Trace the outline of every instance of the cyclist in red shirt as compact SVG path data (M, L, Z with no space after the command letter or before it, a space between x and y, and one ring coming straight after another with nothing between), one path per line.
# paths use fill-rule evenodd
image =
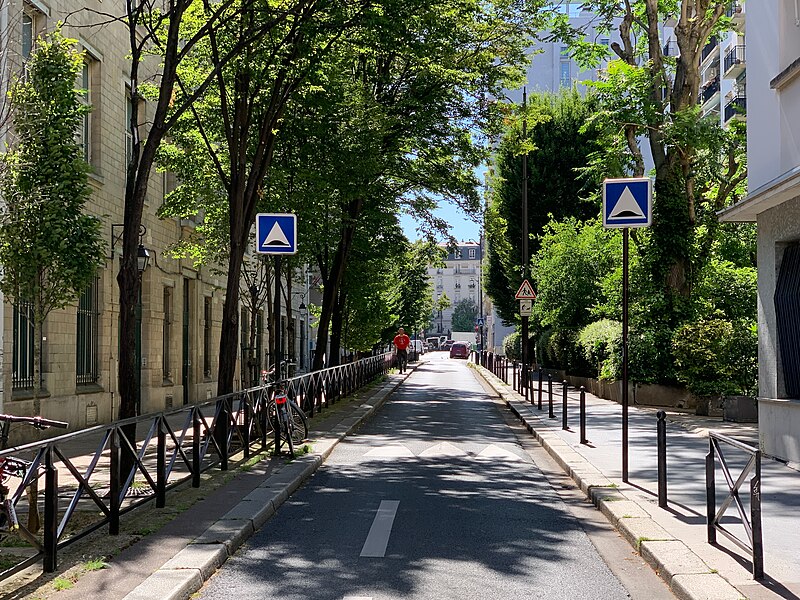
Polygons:
M396 348L397 360L400 373L404 373L405 372L408 359L407 350L410 343L409 335L405 334L404 329L400 327L397 334L394 338L393 343Z

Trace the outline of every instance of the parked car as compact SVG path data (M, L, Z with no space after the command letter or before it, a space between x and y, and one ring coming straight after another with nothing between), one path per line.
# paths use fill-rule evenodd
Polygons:
M469 354L469 348L467 344L463 342L453 342L450 351L450 358L462 358L467 359Z
M418 340L412 340L408 350L415 351L419 354L424 354L426 350L425 344L422 340L416 339Z
M442 350L449 351L454 343L454 341L452 340L447 340L443 343L442 348Z

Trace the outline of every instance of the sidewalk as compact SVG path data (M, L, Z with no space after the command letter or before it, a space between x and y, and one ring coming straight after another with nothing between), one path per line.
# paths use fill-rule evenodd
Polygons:
M420 363L411 363L405 375L391 374L381 383L341 401L309 421L309 438L306 443L311 446L311 451L290 461L287 457L269 458L249 467L224 473L218 471L205 477L219 476L224 480L212 492L203 487L198 491L186 485L168 493L166 509L155 509L153 502L124 517L122 535L111 539L104 530L98 533L99 543L84 560L103 556L105 549L116 544L113 557L103 569L83 573L72 588L55 592L51 576L41 576L41 564L29 571L28 580L37 579L38 589L8 594L4 598L54 598L65 600L91 598L145 600L185 599L198 590L238 547L268 520L288 497L313 474L338 443L368 420L390 395ZM87 463L95 448L85 443L84 454L74 454L75 464Z
M509 386L483 368L476 366L476 370L498 393L548 451L625 537L667 582L678 597L697 599L751 599L800 598L800 473L779 462L765 458L762 462L762 508L765 578L762 582L752 580L750 556L719 534L717 547L706 542L705 456L708 451L708 430L714 430L751 444L757 444L757 425L725 423L720 419L667 411L668 510L659 508L657 494L656 415L658 408L631 406L629 413L629 484L621 481L621 405L586 394L588 446L579 443L579 391L568 389L569 430L561 430L562 384L553 387L555 419L548 419L547 390L543 391L543 411L528 403ZM745 535L734 505L725 514L725 526L741 537ZM746 460L732 449L725 454L735 480ZM727 494L727 486L718 468L716 476L717 509ZM749 515L749 501L744 484L742 498ZM539 394L536 390L532 398L536 402Z

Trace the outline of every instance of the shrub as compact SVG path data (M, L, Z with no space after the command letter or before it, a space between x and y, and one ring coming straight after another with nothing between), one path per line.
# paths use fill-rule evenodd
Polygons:
M748 394L754 391L757 373L757 336L754 322L746 320L729 321L722 319L706 319L682 325L675 333L672 345L675 358L677 380L686 384L688 389L697 395L740 394Z
M658 327L630 329L628 344L629 368L630 380L642 383L672 383L676 382L672 349L673 331L668 327L663 325Z
M578 336L578 342L583 352L583 356L591 367L596 369L595 375L602 379L609 380L618 379L621 375L621 363L622 333L621 322L604 319L588 325L581 330Z
M712 259L703 269L700 281L695 292L698 302L697 311L706 318L724 318L732 321L742 319L753 319L757 312L757 276L756 269L752 267L738 267L730 262L717 259Z
M521 360L522 356L521 343L521 336L519 332L513 332L504 338L503 343L503 350L504 354L508 359L515 360Z
M566 370L575 375L585 375L590 373L589 366L578 343L578 332L571 329L552 329L545 332L540 338L537 348L541 364L548 367Z

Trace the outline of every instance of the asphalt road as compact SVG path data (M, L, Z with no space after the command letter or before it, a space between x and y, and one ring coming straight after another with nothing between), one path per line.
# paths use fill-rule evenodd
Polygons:
M565 496L564 483L551 483L532 459L527 440L519 441L509 421L462 361L448 360L443 353L433 353L407 380L372 421L357 434L339 445L321 468L236 555L209 581L198 597L209 599L262 598L340 600L533 598L568 599L671 598L653 573L631 562L630 549L593 516L596 512ZM576 511L589 511L585 521Z

